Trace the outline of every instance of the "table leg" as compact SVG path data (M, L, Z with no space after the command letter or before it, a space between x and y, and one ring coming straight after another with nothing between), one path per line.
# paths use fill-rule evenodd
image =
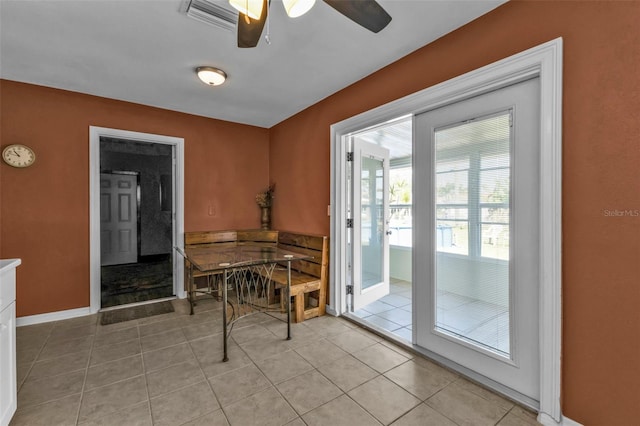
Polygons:
M222 308L223 316L223 343L224 353L223 362L228 362L227 345L227 302L228 272L226 269L222 272L224 273L223 288L223 310Z
M194 278L193 270L193 266L190 261L189 263L188 282L189 289L188 287L188 297L190 305L190 315L194 315L194 311L193 306L194 306L193 291L195 285Z
M286 292L287 294L287 340L291 340L291 283L291 261L287 261L287 290Z

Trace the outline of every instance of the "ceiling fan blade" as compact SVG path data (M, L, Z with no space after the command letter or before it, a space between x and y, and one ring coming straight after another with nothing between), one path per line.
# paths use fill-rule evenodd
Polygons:
M342 14L358 24L371 31L377 33L386 27L392 19L390 15L374 0L323 0L330 6Z
M259 19L252 19L243 13L239 13L237 28L237 44L239 48L251 48L257 45L261 36L265 23L267 15L268 4L268 0L263 0L263 5L261 14Z

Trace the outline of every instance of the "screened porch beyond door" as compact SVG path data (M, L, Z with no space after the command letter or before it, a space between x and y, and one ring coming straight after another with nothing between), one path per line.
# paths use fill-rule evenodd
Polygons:
M445 322L448 329L484 345L492 347L504 352L509 352L509 313L507 307L494 304L475 298L446 291L438 290L438 309L439 317ZM389 294L355 312L356 316L381 329L392 333L396 336L408 342L412 342L412 282L391 277Z

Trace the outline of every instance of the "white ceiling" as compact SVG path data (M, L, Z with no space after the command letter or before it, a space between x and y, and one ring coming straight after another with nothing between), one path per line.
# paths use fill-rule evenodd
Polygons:
M270 46L262 39L256 49L237 49L235 33L191 19L184 14L184 0L0 0L0 78L74 91L208 117L269 128L313 104L502 4L504 0L440 1L377 0L393 18L389 26L377 34L369 32L338 13L321 0L304 16L293 19L287 17L280 0L271 1ZM207 87L197 79L193 69L204 64L224 69L230 77L223 86Z

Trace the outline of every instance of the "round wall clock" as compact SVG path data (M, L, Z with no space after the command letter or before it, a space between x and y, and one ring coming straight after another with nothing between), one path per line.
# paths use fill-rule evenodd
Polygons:
M35 161L36 157L34 151L30 148L24 145L20 144L13 144L4 148L2 155L3 160L10 166L22 168L31 166Z

